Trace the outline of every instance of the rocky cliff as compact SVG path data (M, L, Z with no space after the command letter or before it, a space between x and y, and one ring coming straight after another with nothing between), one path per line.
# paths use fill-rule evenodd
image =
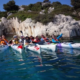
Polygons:
M35 23L35 21L29 18L28 18L24 21L22 22L17 19L18 18L14 18L7 20L7 19L3 17L2 19L1 17L0 28L3 28L7 30L7 34L11 34L15 33L19 36L21 36L20 30L21 31L22 30L23 31L23 35L25 36L29 35L28 36L34 35L32 36L43 35L41 34L48 35L46 34L50 35L54 35L53 34L57 36L58 35L62 33L63 33L63 37L71 38L74 37L80 36L80 21L75 21L77 20L72 19L72 17L63 15L64 14L59 14L58 16L57 14L53 20L54 21L47 24L48 25L43 25L43 24L39 22Z

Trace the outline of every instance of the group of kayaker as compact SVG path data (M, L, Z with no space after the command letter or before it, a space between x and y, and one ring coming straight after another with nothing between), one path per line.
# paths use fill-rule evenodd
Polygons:
M12 44L17 44L24 43L25 41L26 45L27 45L31 43L35 43L42 44L45 42L49 42L49 39L42 35L41 38L37 36L35 37L32 36L28 37L30 36L23 37L25 36L21 36L19 39L18 36L14 35L13 38L9 43Z
M19 39L18 36L14 35L13 38L12 42L11 40L12 44L18 44L26 42L24 43L27 45L31 43L35 43L40 44L48 43L48 45L51 41L52 43L52 41L48 39L48 38L43 35L41 35L41 37L38 36L34 37L32 36L28 37L30 36L23 37L25 36L21 36ZM53 38L57 43L58 39L56 39L56 38L52 36L52 40Z
M63 34L59 35L56 39L53 35L52 38L52 40L50 40L46 37L43 35L40 36L42 37L37 36L35 37L31 36L29 37L30 36L23 37L25 36L21 36L19 39L17 35L14 35L12 40L8 41L3 34L0 38L0 45L3 44L3 45L7 45L7 43L12 44L24 44L25 43L27 45L31 43L35 43L40 44L48 43L48 44L52 42L54 43L57 42L55 43L60 42L58 40L62 35Z

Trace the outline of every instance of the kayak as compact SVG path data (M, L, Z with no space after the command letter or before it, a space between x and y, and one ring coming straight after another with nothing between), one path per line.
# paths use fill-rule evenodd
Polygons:
M80 49L80 43L70 43L66 42L68 43L64 42L66 43L61 43L57 44L57 47L62 48L60 47L65 48L71 48L76 49Z
M6 51L9 47L8 45L0 45L0 53L2 53Z
M41 54L40 53L40 46L38 45L31 44L33 45L29 45L25 47L25 51L28 52L26 51L31 50L33 52Z
M56 52L58 52L61 53L59 52L66 53L64 52L71 54L80 55L80 43L60 43L56 45Z
M27 46L25 46L26 53L29 49L30 50L36 52L40 54L43 49L49 50L53 52L64 52L62 53L66 52L72 54L73 54L77 51L75 51L75 49L79 49L80 51L80 43L75 43L65 42L63 43L53 43L41 45L38 44L34 45L36 44L31 44ZM21 53L22 53L23 47L18 45L11 45L12 48L17 51ZM79 51L78 50L78 52L79 52ZM77 54L78 53L76 53L76 54Z
M42 49L46 49L47 51L47 49L53 51L53 52L57 51L62 52L67 52L71 54L74 54L75 53L75 49L79 49L80 51L80 43L72 43L69 42L65 43L55 43L54 45L54 43L43 45L38 45L38 43L35 47L35 45L31 45L26 47L26 51L28 49L39 53L40 54Z
M23 49L22 45L11 45L11 48L17 51L21 54L23 50Z

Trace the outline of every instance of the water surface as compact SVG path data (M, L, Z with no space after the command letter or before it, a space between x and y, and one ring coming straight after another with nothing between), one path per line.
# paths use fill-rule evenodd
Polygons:
M12 50L14 49L9 48L4 54L3 52L4 56L3 54L3 58L4 59L0 60L0 80L36 80L34 79L39 80L72 80L70 79L75 80L80 80L80 56L76 56L72 54L68 54L67 52L61 53L56 53L49 50L44 50L43 48L41 54L36 53L32 51L25 52L25 49L22 54L18 53L19 52Z

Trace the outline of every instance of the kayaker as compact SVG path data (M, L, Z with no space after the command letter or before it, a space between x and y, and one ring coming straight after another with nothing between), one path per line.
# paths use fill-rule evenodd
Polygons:
M30 37L26 36L24 42L25 46L26 45L30 44L31 40L30 42Z
M59 43L58 39L53 35L52 36L52 42L55 43Z
M14 35L13 38L12 43L15 44L19 44L19 40L17 35Z
M34 42L34 37L32 36L30 36L30 42L34 43L32 42Z
M37 35L34 40L34 43L39 43L40 41L39 37Z
M58 41L58 39L53 35L52 34L52 39L55 39L53 40Z
M5 37L6 36L2 35L2 41L3 39L6 43L7 45L8 41Z
M2 38L1 36L0 38L0 45L6 45L6 43Z
M43 41L48 42L49 41L48 38L46 38L43 34L41 37L41 40L45 40Z
M27 35L25 38L26 42L30 43L30 39Z
M24 36L21 36L19 40L20 43L24 43Z

